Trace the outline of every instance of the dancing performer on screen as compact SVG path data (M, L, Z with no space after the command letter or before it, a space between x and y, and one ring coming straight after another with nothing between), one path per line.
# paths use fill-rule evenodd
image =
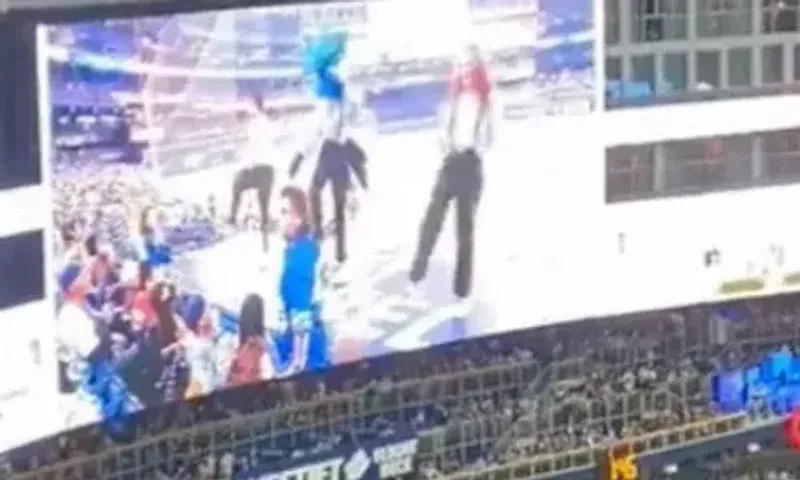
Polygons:
M466 47L461 57L455 63L449 79L448 92L444 115L445 136L444 141L445 152L420 229L418 241L409 276L414 291L426 275L430 258L442 228L449 205L455 202L456 214L457 249L453 292L460 301L468 300L472 290L475 219L483 183L481 148L489 144L492 132L491 115L490 84L485 66L476 47L472 45Z
M348 258L346 240L346 220L348 193L352 188L351 174L355 175L363 189L367 189L366 157L362 148L353 140L344 134L346 109L349 105L346 82L335 71L346 56L347 46L347 35L341 32L327 32L309 40L304 51L303 70L316 103L315 127L309 144L304 151L297 154L290 168L290 176L295 177L307 157L316 156L308 192L313 230L318 239L323 239L327 231L323 220L321 190L330 183L333 197L333 229L335 236L335 260L341 266Z
M262 242L264 251L268 250L268 236L270 200L276 175L275 168L271 162L275 154L274 150L277 128L274 111L265 107L262 98L258 95L254 95L252 99L252 107L246 112L242 113L241 118L246 123L247 131L247 142L243 155L243 167L235 174L232 186L231 207L229 221L232 225L236 225L242 197L248 191L256 192L257 208L259 215L259 229L262 235Z

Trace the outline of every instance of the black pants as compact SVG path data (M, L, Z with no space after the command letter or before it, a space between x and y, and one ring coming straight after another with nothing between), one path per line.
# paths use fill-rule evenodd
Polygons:
M275 177L274 168L269 165L258 165L250 167L244 168L238 172L234 178L231 204L230 221L235 224L241 202L242 195L245 191L253 189L256 191L257 195L260 218L260 225L263 236L265 250L267 246L267 230L269 222L269 204Z
M482 161L475 151L469 150L447 154L438 176L419 232L419 241L410 272L410 280L415 283L421 281L427 273L428 263L442 228L450 203L454 201L456 206L457 255L453 290L456 295L463 298L470 294L472 284L475 216L482 189Z
M346 212L347 194L351 186L350 181L350 164L352 159L348 158L349 152L338 142L327 140L322 145L316 167L313 173L309 194L309 199L311 204L313 227L319 239L327 234L327 226L323 223L321 191L329 182L332 188L334 212L333 229L335 234L336 250L335 256L338 262L343 262L347 259L346 242Z

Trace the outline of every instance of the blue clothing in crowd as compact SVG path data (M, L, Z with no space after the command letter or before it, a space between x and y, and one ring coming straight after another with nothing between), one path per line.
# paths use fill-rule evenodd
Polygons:
M168 265L172 263L172 254L170 249L167 245L148 241L146 243L147 261L151 266L156 267Z
M93 398L97 405L106 433L113 435L120 433L126 429L125 417L133 411L130 404L131 394L123 383L117 378L117 374L105 358L97 354L92 354L86 361L86 370L81 380L82 390Z
M135 246L137 250L138 261L147 263L154 268L166 266L172 264L173 258L171 248L166 243L157 241L149 236L143 236L137 240Z
M280 279L279 292L284 314L287 320L287 327L275 336L275 346L279 362L287 366L298 354L305 359L305 370L315 370L329 366L328 340L324 325L320 318L319 309L315 301L316 274L320 253L318 241L306 230L288 240L284 251L283 268ZM306 352L295 352L295 340L304 334Z

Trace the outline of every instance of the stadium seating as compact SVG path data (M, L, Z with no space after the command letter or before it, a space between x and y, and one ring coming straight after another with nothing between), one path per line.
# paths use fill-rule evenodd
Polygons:
M679 478L710 478L707 468L729 448L745 455L750 450L782 449L776 415L757 402L746 411L726 415L715 410L709 387L713 373L751 363L767 352L794 345L800 332L794 322L798 297L774 299L734 306L746 314L730 327L730 336L724 344L709 336L712 309L702 308L580 323L548 332L537 330L455 344L428 351L411 353L338 368L328 373L218 393L206 399L171 405L138 414L123 438L110 439L98 428L81 429L34 447L13 452L6 458L18 473L33 469L37 473L13 478L48 478L44 472L59 472L67 478L187 478L217 478L254 473L288 456L300 465L315 457L350 451L355 446L409 435L417 439L416 466L432 478L522 478L566 472L595 474L599 459L614 445L631 444L642 466L654 474L675 467L687 475L696 468L700 476Z

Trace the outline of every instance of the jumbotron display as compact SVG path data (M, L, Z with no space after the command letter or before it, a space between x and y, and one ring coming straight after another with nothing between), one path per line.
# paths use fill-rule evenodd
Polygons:
M47 59L43 94L52 118L45 130L54 200L53 259L59 422L50 432L117 417L131 411L249 383L284 377L373 356L518 328L535 321L538 314L513 324L500 321L504 299L492 296L502 282L522 283L512 268L525 253L500 225L514 222L522 192L504 183L531 161L527 127L542 117L590 114L596 98L594 62L595 34L590 0L436 1L387 0L247 9L47 26L38 52Z

